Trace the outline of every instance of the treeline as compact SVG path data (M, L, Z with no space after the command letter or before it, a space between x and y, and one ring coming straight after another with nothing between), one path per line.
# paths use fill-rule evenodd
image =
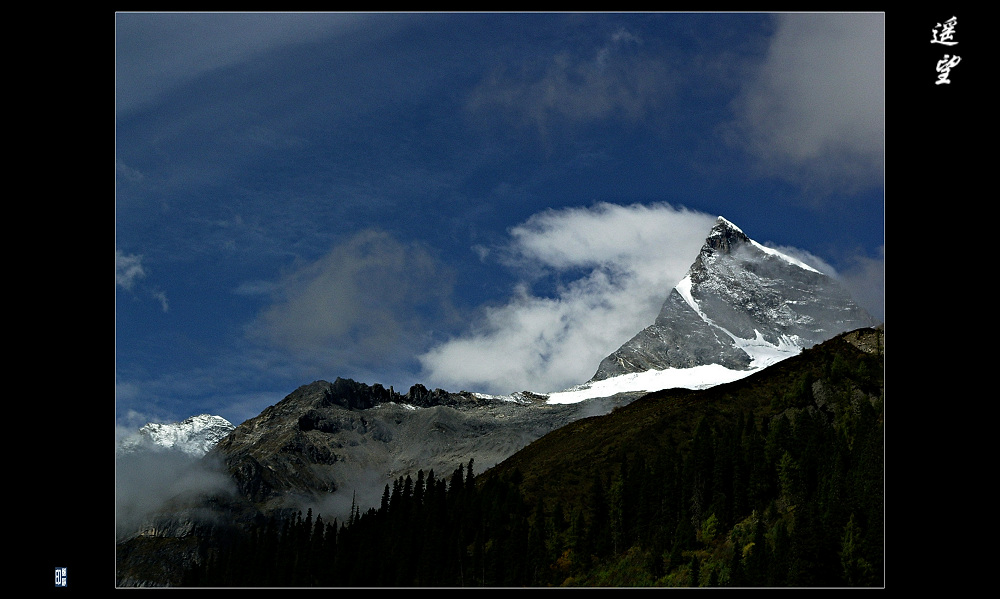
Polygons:
M494 585L498 579L494 570L487 579L484 562L487 552L501 569L508 563L494 552L515 537L506 528L515 521L525 521L516 515L523 511L523 500L517 493L516 485L505 483L480 489L475 485L474 460L460 466L446 479L437 478L433 471L399 478L384 490L380 507L361 512L355 505L346 521L324 521L321 514L314 518L311 510L284 518L273 516L247 527L246 532L215 540L215 547L202 552L200 563L191 568L183 581L185 586L440 586ZM500 576L503 585L524 579L523 571Z
M617 456L614 469L596 464L583 496L525 498L518 470L503 476L474 476L474 462L460 466L446 479L422 472L387 485L380 506L362 513L356 508L345 522L327 521L309 511L290 518L265 520L203 554L184 581L191 586L691 586L882 586L884 561L882 398L869 390L881 386L881 374L865 362L832 361L820 386L807 373L758 416L751 410L720 417L702 417L691 436L682 443L659 440L651 451L633 450Z

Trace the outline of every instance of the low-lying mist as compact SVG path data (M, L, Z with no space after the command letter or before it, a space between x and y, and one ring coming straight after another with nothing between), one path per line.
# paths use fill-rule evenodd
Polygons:
M235 488L231 479L224 471L218 461L208 456L200 458L175 450L143 451L116 457L115 484L115 501L116 535L119 539L136 531L148 517L163 507L170 500L183 495L224 494L235 493Z

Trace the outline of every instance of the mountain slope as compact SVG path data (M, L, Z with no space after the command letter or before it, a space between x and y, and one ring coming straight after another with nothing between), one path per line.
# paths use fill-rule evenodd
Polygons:
M514 484L526 505L567 528L565 534L545 537L547 545L561 546L563 553L552 552L540 582L567 586L787 586L796 587L881 586L884 581L884 328L849 331L738 381L702 390L666 390L649 394L605 416L576 421L547 435L476 479L480 490Z
M668 444L682 448L690 445L700 420L707 419L711 422L735 421L737 415L753 413L762 423L784 413L791 417L801 410L824 410L831 418L838 413L842 418L849 407L859 401L881 402L884 384L884 328L880 326L846 332L742 379L706 389L668 389L648 394L604 416L584 419L563 426L521 450L482 477L505 477L517 470L523 491L529 500L539 497L585 498L594 475L611 472L627 456L653 456ZM838 376L843 363L866 375L854 377L846 394L833 399L830 381ZM808 388L803 390L803 381L809 381Z
M632 586L793 587L881 586L884 579L883 394L883 331L862 328L834 338L742 380L704 390L671 390L647 395L607 415L583 419L555 430L478 477L459 466L449 478L400 479L378 508L359 513L338 527L311 513L256 525L213 559L191 569L186 579L191 585L238 586L459 587Z

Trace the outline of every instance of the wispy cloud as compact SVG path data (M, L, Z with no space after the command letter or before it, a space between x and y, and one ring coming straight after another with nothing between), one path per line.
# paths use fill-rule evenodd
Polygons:
M652 321L669 290L688 271L716 217L663 204L626 206L599 203L591 207L546 211L511 230L509 245L503 249L506 264L525 275L507 303L486 307L467 332L431 349L420 358L428 380L443 388L505 393L519 390L554 391L589 380L601 359ZM533 287L551 286L551 291L539 293Z
M885 264L884 245L879 247L877 256L853 255L842 260L844 266L838 270L825 260L808 251L798 248L766 242L764 244L811 266L841 283L855 302L878 320L884 320L884 280Z
M116 458L115 467L115 510L116 534L122 535L131 534L170 500L195 494L233 494L237 490L220 461L209 458L198 460L177 451L152 451Z
M671 85L668 69L661 57L641 53L642 39L621 27L601 43L593 45L588 52L564 52L542 57L518 69L506 68L495 71L470 93L467 107L474 115L500 115L505 121L532 128L544 139L554 128L564 124L577 125L608 118L618 118L635 122L643 119L654 109L659 108L670 93Z
M877 256L863 256L855 257L839 274L839 278L855 300L878 320L884 321L885 315L885 246L881 245Z
M127 290L132 290L136 280L145 276L145 272L141 263L142 257L138 255L126 255L117 250L115 256L116 262L116 285Z
M137 286L139 281L147 275L143 266L141 255L124 254L116 249L116 286L132 293ZM160 290L148 288L142 288L143 293L157 301L165 313L169 310L169 302L165 293Z
M850 13L834 14L802 13L778 15L769 51L763 64L735 103L739 143L754 156L762 173L801 185L814 192L851 191L880 184L883 176L885 91L885 16L877 13Z
M346 376L375 367L388 371L392 365L409 358L414 346L426 344L432 327L452 319L450 300L454 283L452 273L421 244L402 242L383 231L363 230L341 243L317 260L301 265L278 282L275 302L259 316L250 328L250 336L298 357Z
M368 20L362 13L188 13L116 13L116 106L119 111L131 110L157 98L161 94L211 71L243 62L282 45L313 41L356 29ZM380 18L380 24L387 25L392 22Z
M802 262L831 277L837 278L836 269L826 261L812 253L795 247L780 245L769 242L765 242L761 245L764 245Z

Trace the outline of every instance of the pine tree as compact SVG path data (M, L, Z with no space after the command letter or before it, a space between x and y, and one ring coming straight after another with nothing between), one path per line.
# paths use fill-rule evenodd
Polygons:
M767 581L769 587L785 586L788 578L790 551L790 541L788 532L788 528L784 519L780 519L775 525L773 539L773 549L771 553L771 557L768 563L768 576Z
M424 473L422 469L417 472L417 480L414 486L413 495L414 501L414 505L418 507L422 506L424 502L425 484Z
M872 567L864 557L861 550L861 540L862 536L860 528L855 523L855 517L852 513L841 538L841 546L839 554L844 584L851 586L872 586Z
M730 560L729 569L729 578L728 585L732 587L743 587L747 584L743 572L742 559L742 550L738 543L734 543Z
M586 545L599 557L605 557L612 554L613 548L613 540L611 507L601 479L598 477L593 480L591 488L591 514L590 525L588 533L589 539ZM557 505L556 520L556 525L562 527L563 519L562 505Z
M696 587L700 586L700 561L697 556L693 556L690 565L690 575L689 586Z

